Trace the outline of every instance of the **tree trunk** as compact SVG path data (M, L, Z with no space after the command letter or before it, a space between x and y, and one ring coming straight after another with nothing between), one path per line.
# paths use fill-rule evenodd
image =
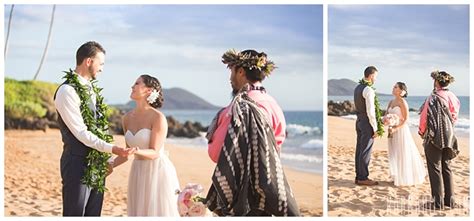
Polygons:
M56 5L53 5L53 7L50 24L49 29L49 31L47 41L44 52L42 57L37 71L33 79L34 80L36 80L39 73L41 69L46 56L48 51L49 45L51 38L52 30L54 19Z
M10 31L11 24L13 11L14 9L14 4L12 4L10 12L8 24L6 36L4 51L4 61L6 61L6 57L8 48L8 43Z

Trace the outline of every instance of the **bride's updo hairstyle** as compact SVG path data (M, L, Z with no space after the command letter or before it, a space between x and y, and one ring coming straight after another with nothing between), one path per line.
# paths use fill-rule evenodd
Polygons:
M396 83L398 87L398 88L402 90L402 94L403 94L402 97L405 98L407 97L408 93L406 84L402 82L398 82ZM403 92L403 90L404 91L404 95Z
M140 76L142 78L145 85L147 87L154 89L158 94L158 96L153 103L149 104L153 107L156 108L161 108L163 104L164 100L162 88L160 83L158 79L152 76L145 74L144 74Z

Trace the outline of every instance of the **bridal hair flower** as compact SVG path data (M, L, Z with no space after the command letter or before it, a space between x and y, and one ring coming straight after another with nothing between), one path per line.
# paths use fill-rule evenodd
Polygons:
M435 80L439 82L447 83L449 84L454 82L454 77L451 76L451 75L444 71L440 71L436 70L432 72L431 73L431 77Z
M405 90L401 90L400 96L403 97L405 96L407 92Z
M268 77L271 73L276 67L273 61L267 60L266 55L255 55L253 56L249 53L242 53L238 52L234 49L230 49L222 55L222 62L227 65L232 66L237 65L237 66L249 68L251 70L255 68L263 72L264 75Z
M148 103L151 104L155 103L156 99L160 96L160 91L158 91L155 89L153 89L153 90L147 98Z

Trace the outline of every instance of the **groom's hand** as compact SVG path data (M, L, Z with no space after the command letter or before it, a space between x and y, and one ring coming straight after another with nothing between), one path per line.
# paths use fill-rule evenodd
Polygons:
M115 145L112 149L112 153L113 153L119 156L126 157L131 154L135 152L136 151L135 148L124 148L116 146Z

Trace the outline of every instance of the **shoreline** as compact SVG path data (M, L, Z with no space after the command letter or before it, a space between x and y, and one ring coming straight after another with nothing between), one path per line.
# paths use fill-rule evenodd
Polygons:
M59 161L62 151L62 142L59 130L51 129L45 132L41 131L15 130L5 130L5 161L4 216L61 216L62 210L61 177L60 179ZM210 178L215 165L207 155L207 149L201 149L179 145L166 144L165 146L169 153L170 158L176 168L181 187L191 182L201 184L205 190L201 196L205 197L211 184ZM288 167L284 166L284 171L292 189L303 216L323 216L323 177L319 175L297 171ZM126 163L114 169L113 173L107 178L106 185L108 190L104 196L104 203L101 216L126 216L126 205L128 178L132 160L130 158ZM115 144L123 146L125 142L123 135L114 136ZM191 155L193 160L189 160Z
M463 129L464 125L459 125L460 121L469 121L466 123L470 126L470 119L465 116L461 117L459 115L458 120L455 124L455 132L457 137L469 139L470 135L470 128L464 128ZM418 122L415 126L413 122L414 121L408 121L409 127L414 137L416 135L418 138L417 130L418 126ZM358 118L355 114L347 114L349 115L333 116L327 116L330 117L337 117L354 121ZM412 114L417 114L417 112L410 111L412 112L408 112Z
M299 153L293 153L292 150L295 147L289 147L284 144L283 147L283 152L280 153L282 163L285 168L289 168L300 172L304 172L316 175L323 176L323 161L322 150L320 151L321 155L311 153L310 155L306 155ZM168 138L165 144L168 145L181 146L187 148L191 148L203 150L207 153L207 141L204 136L200 137L192 138L176 137ZM305 160L297 161L294 158L299 156L300 155ZM316 152L320 148L314 148ZM318 169L306 169L310 167ZM300 148L304 150L301 146ZM321 140L322 143L322 137Z
M292 170L296 172L306 173L312 175L323 176L322 165L322 161L321 164L321 171L305 170L304 168L300 168L297 166L292 165L294 164L288 163L282 163L283 166L285 170ZM197 146L186 146L181 144L179 145L171 143L164 143L167 145L179 146L183 148L198 149L202 149L206 151L207 151L207 147ZM284 161L283 159L282 161Z
M389 174L388 149L387 137L376 138L372 151L369 167L369 177L379 182L377 186L359 186L354 183L354 157L356 141L355 121L340 117L328 116L328 170L327 174L328 180L328 217L351 216L377 217L385 216L469 216L470 210L469 206L470 188L470 157L469 138L458 138L461 154L451 161L451 167L454 179L455 200L465 207L448 210L434 211L421 208L421 204L427 202L431 194L431 190L428 175L423 183L415 186L394 186ZM426 161L421 139L417 134L412 133L426 170Z

